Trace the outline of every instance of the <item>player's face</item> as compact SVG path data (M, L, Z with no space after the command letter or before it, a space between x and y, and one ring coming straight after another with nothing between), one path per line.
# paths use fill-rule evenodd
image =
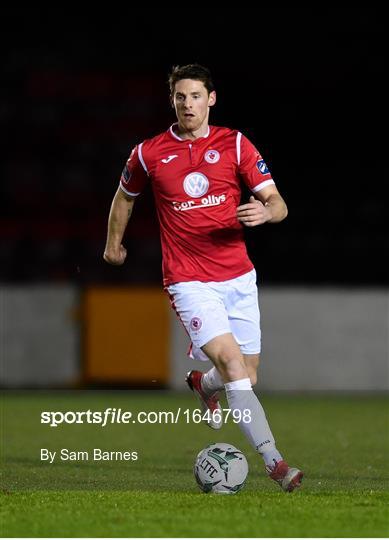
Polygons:
M209 111L209 107L213 105L216 100L216 95L214 91L209 94L202 81L187 79L182 79L176 83L173 98L173 103L180 126L186 130L192 132L198 130L208 122Z

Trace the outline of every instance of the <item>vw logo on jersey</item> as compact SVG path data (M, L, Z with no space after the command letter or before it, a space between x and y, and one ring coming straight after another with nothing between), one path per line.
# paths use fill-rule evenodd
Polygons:
M208 191L209 183L208 179L204 174L197 172L193 172L186 176L184 180L183 185L185 191L188 196L197 198L202 196Z
M220 158L220 155L218 151L216 150L211 150L213 149L209 150L205 153L204 158L208 163L213 164L218 162Z
M269 173L269 169L268 169L266 164L262 158L261 160L257 161L256 165L258 169L261 174L265 174Z

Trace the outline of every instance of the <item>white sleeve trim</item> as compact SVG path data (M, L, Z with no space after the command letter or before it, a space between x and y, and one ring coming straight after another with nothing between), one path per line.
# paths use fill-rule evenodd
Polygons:
M126 190L123 186L121 182L119 184L120 187L127 195L135 197L139 195L140 193L141 192L137 193L133 193Z
M275 185L275 184L274 180L270 179L265 181L264 181L259 184L250 190L253 192L257 192L261 190L270 185Z
M237 161L238 165L240 165L241 151L241 141L242 133L238 131L236 139L236 143Z
M145 163L143 157L142 153L142 149L143 143L141 143L138 147L138 152L139 158L144 169L148 176L148 174L149 174Z

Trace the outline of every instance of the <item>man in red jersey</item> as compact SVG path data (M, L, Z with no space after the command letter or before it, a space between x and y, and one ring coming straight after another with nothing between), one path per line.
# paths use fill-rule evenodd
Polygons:
M103 258L110 264L121 265L126 259L126 250L121 242L136 198L149 180L153 189L160 227L163 262L164 287L192 342L191 356L200 360L211 360L215 366L206 373L191 371L187 377L188 386L197 394L204 411L207 424L217 430L222 424L218 392L224 388L230 408L250 443L263 458L269 476L280 484L284 491L292 491L301 484L303 474L299 469L289 467L277 449L263 409L251 386L255 384L261 343L259 306L255 271L246 251L243 228L282 221L287 216L287 208L260 153L247 138L238 131L223 127L209 126L209 110L216 102L216 94L209 70L197 64L174 67L169 79L171 99L178 121L165 132L141 143L134 148L124 168L109 216L107 242ZM253 193L248 203L240 205L242 181Z

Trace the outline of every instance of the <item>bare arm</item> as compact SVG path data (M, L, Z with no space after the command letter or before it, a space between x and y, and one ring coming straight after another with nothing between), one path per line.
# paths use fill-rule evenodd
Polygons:
M271 185L255 193L255 197L253 196L250 197L249 203L242 205L237 208L237 218L243 225L251 227L268 222L275 223L279 222L286 218L288 212L286 204L275 186Z
M113 199L108 220L108 228L106 245L103 257L106 262L113 265L120 265L124 263L127 253L127 252L122 243L123 236L134 206L135 198L129 196L119 187Z

